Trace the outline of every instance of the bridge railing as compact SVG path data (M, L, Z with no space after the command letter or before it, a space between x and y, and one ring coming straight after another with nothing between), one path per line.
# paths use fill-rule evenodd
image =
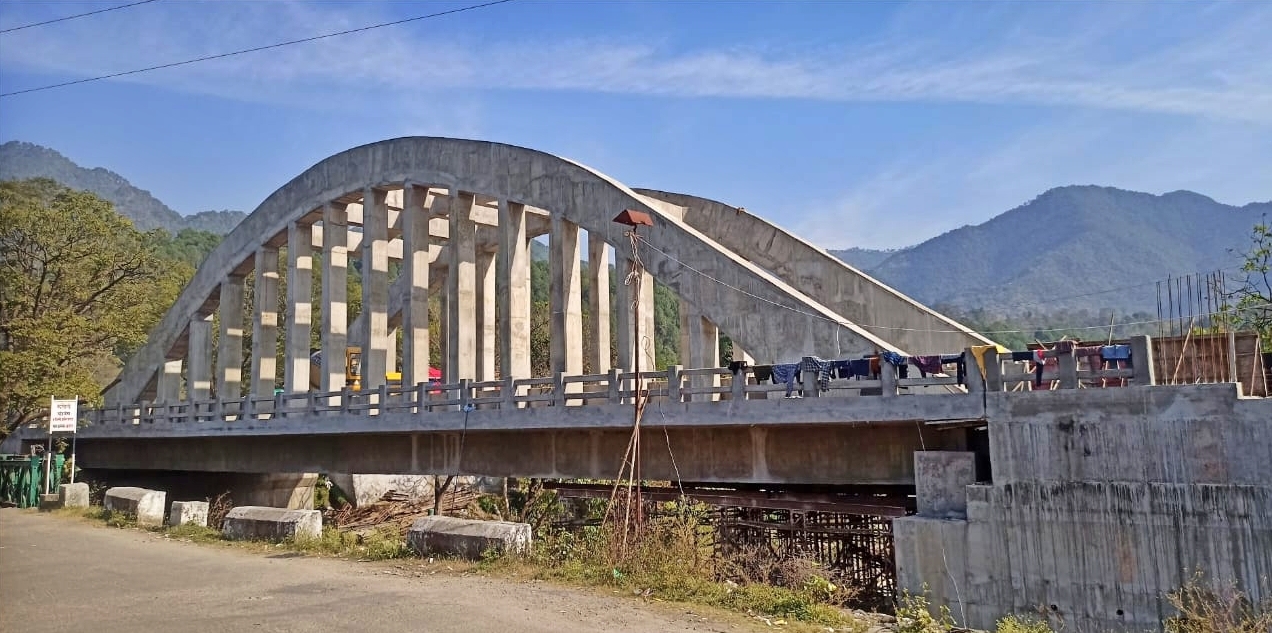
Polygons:
M436 412L630 404L639 393L653 403L673 403L765 400L787 396L788 388L785 384L756 384L753 368L688 368L673 366L664 370L636 372L610 371L606 373L478 381L464 379L452 384L426 383L401 387L382 385L375 390L283 393L277 395L164 403L144 402L85 412L94 424L223 421L251 423L255 421L317 415L369 416L384 414L426 414ZM803 397L964 397L984 391L1007 391L1036 383L1037 375L1020 371L1020 365L992 350L986 352L983 372L968 349L964 381L955 376L935 375L917 378L899 378L897 368L883 362L879 378L819 380L818 371L803 371L795 393ZM1154 384L1149 338L1136 336L1131 342L1132 356L1138 360L1130 368L1094 369L1082 366L1072 349L1045 351L1044 358L1057 358L1056 369L1043 374L1049 388L1074 388L1118 384Z

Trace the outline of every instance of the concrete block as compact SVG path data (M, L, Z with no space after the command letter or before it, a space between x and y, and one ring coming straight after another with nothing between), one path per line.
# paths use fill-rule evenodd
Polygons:
M322 521L320 512L316 510L291 510L280 508L253 506L234 507L226 516L222 531L225 538L232 540L268 540L277 541L292 538L317 538L321 535Z
M41 512L54 510L61 507L60 498L59 494L41 494L38 508Z
M209 506L208 502L194 501L173 501L171 505L168 520L169 525L176 526L191 524L207 527Z
M134 487L113 487L106 491L104 499L104 506L107 511L121 512L135 518L138 525L147 526L162 526L166 507L166 492Z
M433 554L450 555L477 560L485 552L492 549L502 552L524 552L529 548L531 541L531 525L524 523L470 520L447 517L432 516L417 519L408 533L408 545L420 554Z
M914 458L917 510L919 515L929 517L965 518L967 514L967 486L975 483L975 453L964 451L915 451Z
M59 487L59 495L62 507L88 507L90 503L90 494L88 484L83 482L68 484L61 484Z

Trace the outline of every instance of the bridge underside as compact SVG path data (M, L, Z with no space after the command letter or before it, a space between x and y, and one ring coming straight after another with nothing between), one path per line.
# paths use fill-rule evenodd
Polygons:
M342 472L395 474L447 474L555 478L615 479L631 437L630 430L616 429L541 430L391 433L329 435L150 438L80 441L80 459L84 468L120 470L166 470L259 473L294 472ZM644 429L641 436L642 477L647 480L772 484L862 485L914 485L914 452L922 449L965 450L968 446L966 428L938 431L912 422L853 426L775 426Z

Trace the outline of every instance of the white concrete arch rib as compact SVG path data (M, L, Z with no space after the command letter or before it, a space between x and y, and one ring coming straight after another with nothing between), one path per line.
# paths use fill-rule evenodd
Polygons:
M406 137L360 146L321 161L270 195L210 254L141 349L131 358L106 396L109 403L133 403L143 398L166 360L182 357L186 326L194 319L215 309L222 280L251 271L256 250L267 242L276 246L293 223L308 224L321 220L324 205L371 187L393 187L409 182L508 200L554 213L625 252L625 227L611 221L623 209L636 209L652 215L655 225L641 232L659 250L645 249L641 256L653 277L700 307L703 315L740 343L760 362L791 361L808 354L828 356L885 349L907 350L852 324L831 309L674 217L666 204L646 198L601 173L568 160L534 150L492 142L426 137Z
M950 318L937 312L849 265L826 251L760 217L728 204L687 194L635 188L638 195L683 208L682 221L730 251L740 255L873 334L915 354L942 354L993 342Z

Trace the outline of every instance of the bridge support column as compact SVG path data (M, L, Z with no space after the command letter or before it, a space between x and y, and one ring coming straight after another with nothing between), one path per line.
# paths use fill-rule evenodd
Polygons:
M497 304L500 333L500 359L503 378L531 378L530 335L531 295L530 278L531 266L524 205L500 199L498 224L501 255L496 259L497 273L497 293L501 300Z
M448 272L448 287L447 300L449 316L446 333L448 339L445 377L446 383L455 383L464 378L471 379L476 375L475 227L471 220L471 212L475 202L474 194L452 188L450 202L449 232L450 268Z
M309 356L312 316L312 226L293 222L289 227L288 242L288 276L287 325L285 345L285 372L284 389L289 392L304 392L309 390L310 366Z
M552 372L563 372L568 375L576 375L582 373L582 331L580 255L579 227L554 212L551 216L550 256L551 352Z
M365 316L362 320L365 329L363 333L361 388L363 392L377 389L385 382L388 369L388 349L390 345L388 322L388 223L385 191L369 186L364 189L362 256L363 293L362 310Z
M220 319L219 348L217 359L216 393L219 399L237 399L241 397L244 324L243 314L245 278L240 276L229 276L220 285L219 315Z
M593 374L607 373L611 367L611 345L610 332L611 322L609 249L603 234L588 232L588 252L590 292L589 299L590 326L587 363L590 367L587 371Z
M345 387L345 349L347 345L348 319L347 284L348 250L347 204L331 202L323 206L323 255L321 311L322 331L321 390L326 392L339 391Z
M407 290L407 296L402 308L403 341L402 346L402 386L412 386L428 380L429 357L428 289L429 285L429 232L430 210L427 205L428 190L408 182L404 185L402 221L403 251L402 273Z
M476 254L475 277L476 330L476 379L480 381L490 381L496 379L496 275L497 254L493 251L483 251Z
M161 369L158 378L157 396L156 403L171 404L180 402L182 374L182 360L166 360Z
M719 358L718 329L694 307L682 299L679 304L680 315L681 341L680 358L683 365L694 369L715 367L719 366ZM693 376L689 384L694 388L719 386L719 376ZM704 394L696 394L689 399L693 401L712 401L715 397Z
M265 246L256 252L254 293L255 303L252 345L252 394L256 396L269 396L273 394L277 376L276 353L278 334L278 308L279 256L277 248Z
M643 372L658 369L653 343L654 337L654 302L653 277L647 272L638 273L639 283L639 290L636 282L620 287L618 293L621 302L618 307L616 327L618 365L625 371L632 371L634 367L635 353L640 353L640 364ZM647 351L640 340L633 338L634 303L639 303L640 330L638 338L649 341ZM626 277L631 261L625 259L626 264L621 274Z
M211 315L193 318L188 326L187 374L187 398L191 401L207 400L210 396L212 376L211 353L212 335L211 337L212 321Z

